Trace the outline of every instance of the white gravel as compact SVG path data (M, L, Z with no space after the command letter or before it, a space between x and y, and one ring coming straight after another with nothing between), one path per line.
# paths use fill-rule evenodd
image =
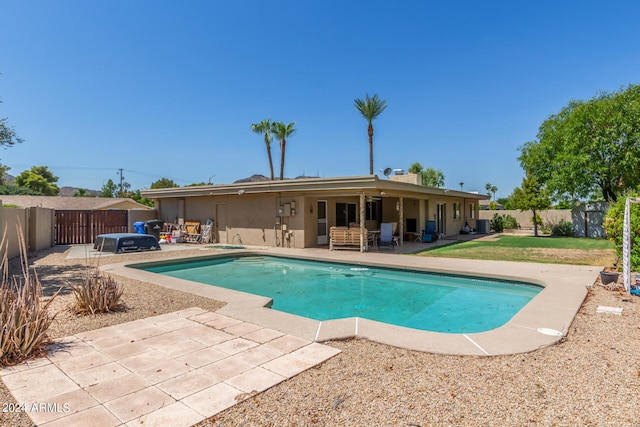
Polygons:
M526 354L492 357L446 356L411 351L357 339L325 343L343 350L340 354L321 365L248 399L204 422L198 426L296 426L300 425L339 426L383 425L420 426L439 425L528 426L547 425L640 426L640 298L602 287L596 282L564 341L556 345ZM53 307L59 313L50 333L54 338L193 306L214 310L223 305L219 302L126 279L124 299L128 310L105 315L78 317L64 309L73 301L69 293L59 295ZM77 277L85 260L67 260L58 247L31 257L48 294L63 281ZM26 414L0 413L0 426L32 426ZM130 259L162 258L171 254L160 252L105 258L100 263L117 262ZM597 306L623 307L622 316L597 312ZM0 383L0 404L15 402L3 383Z

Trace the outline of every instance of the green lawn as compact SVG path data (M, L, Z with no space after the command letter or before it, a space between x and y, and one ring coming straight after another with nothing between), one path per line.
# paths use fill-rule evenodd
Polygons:
M529 262L556 263L587 265L611 265L616 260L613 242L606 239L598 239L567 237L540 237L499 235L495 239L458 242L450 245L438 247L416 254L420 256L514 261Z

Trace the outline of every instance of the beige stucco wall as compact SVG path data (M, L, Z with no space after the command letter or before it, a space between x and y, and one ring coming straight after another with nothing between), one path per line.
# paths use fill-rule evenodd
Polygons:
M134 233L135 231L133 224L136 222L145 222L149 220L158 219L158 215L156 210L150 210L130 209L128 212L128 232Z
M157 203L158 219L179 224L185 220L196 220L203 224L209 219L215 219L214 234L216 242L224 244L239 244L267 246L280 246L301 248L318 246L318 200L324 200L327 204L327 230L337 222L336 213L336 204L341 203L354 204L356 214L355 223L360 224L360 196L331 196L296 194L283 197L278 193L270 194L245 194L221 196L206 196L164 199ZM475 220L470 218L469 207L475 200L446 196L434 196L428 200L404 198L402 203L403 223L400 225L400 213L395 207L400 198L387 196L379 200L382 205L381 220L365 221L365 227L370 230L380 229L380 222L398 222L398 231L402 230L406 231L406 218L416 218L416 230L419 234L424 227L426 220L435 218L437 203L447 204L446 235L457 235L466 221L475 228ZM288 205L295 204L295 215L280 215L279 208ZM461 219L453 219L453 202L461 203Z
M26 208L29 223L28 232L28 246L30 251L36 251L52 247L55 242L54 233L55 215L55 211L51 209L33 207L27 210Z
M532 216L532 211L526 211L522 212L518 210L480 210L479 215L480 219L486 219L491 220L496 213L500 215L510 215L514 217L522 229L533 229ZM553 225L557 224L562 220L570 222L572 221L571 210L559 209L554 210L545 210L538 212L542 220L544 225Z
M28 240L28 216L27 209L20 209L0 207L0 231L5 239L8 258L13 258L20 255L19 235L20 235L26 244Z

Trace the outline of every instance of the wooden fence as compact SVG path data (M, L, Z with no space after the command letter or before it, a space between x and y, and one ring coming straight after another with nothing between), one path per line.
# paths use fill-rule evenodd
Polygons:
M93 243L97 235L108 233L126 233L128 230L128 210L55 210L55 245L72 244L84 244Z

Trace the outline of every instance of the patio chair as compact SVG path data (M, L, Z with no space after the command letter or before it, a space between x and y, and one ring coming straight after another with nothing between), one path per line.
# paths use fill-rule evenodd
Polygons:
M202 237L202 242L205 243L215 243L215 239L213 237L213 232L214 220L210 219L208 219L204 227L203 226Z
M185 221L184 225L185 231L184 241L188 243L200 243L202 235L200 231L201 225L199 221Z
M437 239L436 228L436 222L434 221L426 221L426 226L422 234L422 242L432 242Z
M392 232L393 228L391 223L381 223L380 234L380 238L379 249L385 248L385 247L389 248L393 250L394 248L394 237Z

